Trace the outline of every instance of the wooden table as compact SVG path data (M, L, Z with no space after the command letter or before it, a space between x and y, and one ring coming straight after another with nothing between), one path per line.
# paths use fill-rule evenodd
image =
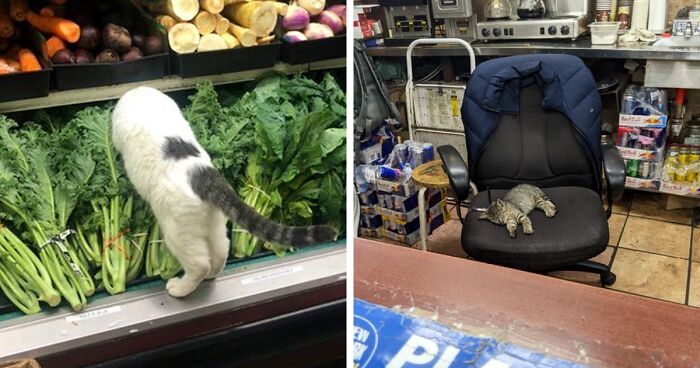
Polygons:
M446 325L458 324L471 333L487 335L532 349L597 367L700 367L700 308L696 308L657 300L468 260L356 238L354 245L354 294L356 298L390 308L398 306L415 307Z

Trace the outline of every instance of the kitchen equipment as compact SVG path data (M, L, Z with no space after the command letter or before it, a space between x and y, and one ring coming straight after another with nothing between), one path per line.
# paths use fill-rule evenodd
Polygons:
M517 10L517 14L520 19L542 18L545 14L546 8L543 0L520 0L518 4Z
M594 0L542 0L544 16L538 18L525 18L518 16L517 9L511 9L511 13L508 19L489 19L495 15L487 12L494 7L490 5L494 0L473 0L472 7L476 13L477 20L476 31L477 39L487 41L525 39L574 39L588 31L587 25L593 21Z
M649 9L649 0L634 0L632 12L631 23L631 29L646 29L648 23Z
M594 22L589 25L591 32L591 44L598 44L607 45L614 44L617 40L617 32L619 28L620 22Z
M431 0L431 7L432 17L437 21L442 21L445 29L445 38L458 38L468 40L474 40L476 37L476 18L472 10L471 0Z
M484 12L486 19L490 20L509 19L512 13L512 7L508 0L488 0L484 7Z
M664 33L666 26L667 2L666 0L650 0L649 5L649 16L648 25L647 29L655 33L656 34L660 34Z
M384 42L386 46L406 46L416 39L432 36L432 25L429 7L428 0L380 0L379 5L383 7L385 11L388 34L384 38Z

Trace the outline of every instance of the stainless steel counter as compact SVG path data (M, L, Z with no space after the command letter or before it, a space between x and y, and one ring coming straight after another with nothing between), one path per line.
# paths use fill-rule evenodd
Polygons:
M476 56L503 56L538 53L562 53L574 55L584 58L623 59L668 60L700 61L700 48L676 47L654 47L644 42L605 46L599 45L592 45L588 36L574 42L568 41L542 41L496 42L484 43L480 41L471 44ZM418 47L414 52L414 56L462 56L467 54L463 48L456 46L428 46L426 47ZM376 47L368 49L368 55L376 57L405 57L407 48L405 45L398 47Z

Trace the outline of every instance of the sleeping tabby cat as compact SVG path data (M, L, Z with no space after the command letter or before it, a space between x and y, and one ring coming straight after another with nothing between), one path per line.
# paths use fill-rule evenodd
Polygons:
M520 184L510 190L503 199L498 199L490 205L488 209L480 215L479 219L487 219L496 224L501 225L505 224L508 232L511 238L515 238L518 224L522 224L524 234L528 235L533 233L532 223L527 215L534 209L538 208L544 211L547 217L553 217L556 212L556 206L540 188L527 184Z

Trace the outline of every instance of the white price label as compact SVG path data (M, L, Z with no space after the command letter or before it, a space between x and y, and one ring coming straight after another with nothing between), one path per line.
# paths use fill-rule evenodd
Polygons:
M242 279L241 282L243 285L247 285L285 276L294 273L303 271L303 266L294 266L292 267L284 268L284 269L266 273Z
M76 315L67 316L66 321L70 323L86 320L99 317L110 314L121 312L121 306L112 306L105 308L99 309L86 312Z

